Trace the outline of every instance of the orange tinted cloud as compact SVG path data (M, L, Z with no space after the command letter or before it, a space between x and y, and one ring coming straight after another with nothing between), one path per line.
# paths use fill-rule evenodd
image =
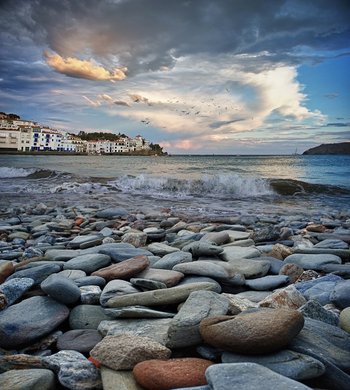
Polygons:
M109 71L103 67L95 64L90 60L81 60L71 57L64 58L57 54L51 54L47 52L44 52L44 56L47 64L54 70L59 73L65 74L66 76L91 80L96 80L100 81L109 80L111 81L122 80L126 78L126 74L127 68L123 67L119 68L116 68L111 71Z

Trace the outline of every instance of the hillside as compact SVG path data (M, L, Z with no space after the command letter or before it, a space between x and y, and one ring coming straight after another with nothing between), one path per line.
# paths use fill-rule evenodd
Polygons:
M303 152L303 155L337 155L350 154L350 142L341 142L343 143L329 144L323 144L313 148L311 148Z

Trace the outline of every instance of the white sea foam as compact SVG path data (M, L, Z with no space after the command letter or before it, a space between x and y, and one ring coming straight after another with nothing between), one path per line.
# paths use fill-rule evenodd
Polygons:
M83 194L96 193L106 193L110 190L104 186L98 183L85 183L69 182L65 182L61 184L54 187L50 188L50 192L52 193L67 192L79 193Z
M28 176L31 174L32 174L37 171L36 169L32 168L24 168L4 167L0 167L0 178L7 178L24 177Z
M222 174L214 176L203 176L197 180L178 179L167 177L156 177L147 175L129 176L124 176L114 181L109 182L109 184L124 192L144 194L152 196L167 197L186 198L196 196L213 197L217 196L238 198L247 197L254 197L274 194L267 180L258 178L246 177L235 174Z

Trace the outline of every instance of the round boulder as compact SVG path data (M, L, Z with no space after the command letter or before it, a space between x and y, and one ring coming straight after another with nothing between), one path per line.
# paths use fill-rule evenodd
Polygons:
M176 358L178 359L161 360L155 359L147 360L137 364L133 369L133 373L137 383L147 390L160 390L205 385L207 382L205 378L205 372L207 368L213 364L211 361L197 358Z
M295 310L281 309L249 309L235 316L220 316L208 318L201 321L200 326L200 332L204 341L210 345L234 352L246 354L261 354L270 353L281 349L287 345L302 329L304 324L304 318L302 314Z

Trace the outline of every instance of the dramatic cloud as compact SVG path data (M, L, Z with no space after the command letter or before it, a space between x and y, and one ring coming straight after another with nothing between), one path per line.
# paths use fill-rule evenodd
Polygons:
M57 54L52 54L45 52L44 54L47 64L57 72L60 73L65 74L66 76L91 80L97 80L101 81L107 80L114 81L118 80L122 80L126 78L126 74L127 68L116 68L110 72L101 66L95 64L91 61L85 60L81 60L74 58L70 57L64 58Z
M119 129L143 134L156 142L161 141L172 150L180 151L203 150L229 150L236 145L249 147L255 143L263 145L276 141L279 136L301 142L300 132L304 131L311 137L322 133L322 128L343 127L350 115L346 108L349 97L345 83L332 83L340 75L327 69L327 84L323 89L318 78L312 91L308 82L313 73L303 78L304 66L315 69L324 62L348 64L350 31L350 2L341 0L270 0L266 3L259 0L181 0L177 1L151 0L68 0L61 2L54 0L3 0L0 5L0 64L1 86L0 97L3 102L3 110L15 111L19 101L25 117L36 113L41 118L55 118L71 116L70 126L75 130L79 127Z

